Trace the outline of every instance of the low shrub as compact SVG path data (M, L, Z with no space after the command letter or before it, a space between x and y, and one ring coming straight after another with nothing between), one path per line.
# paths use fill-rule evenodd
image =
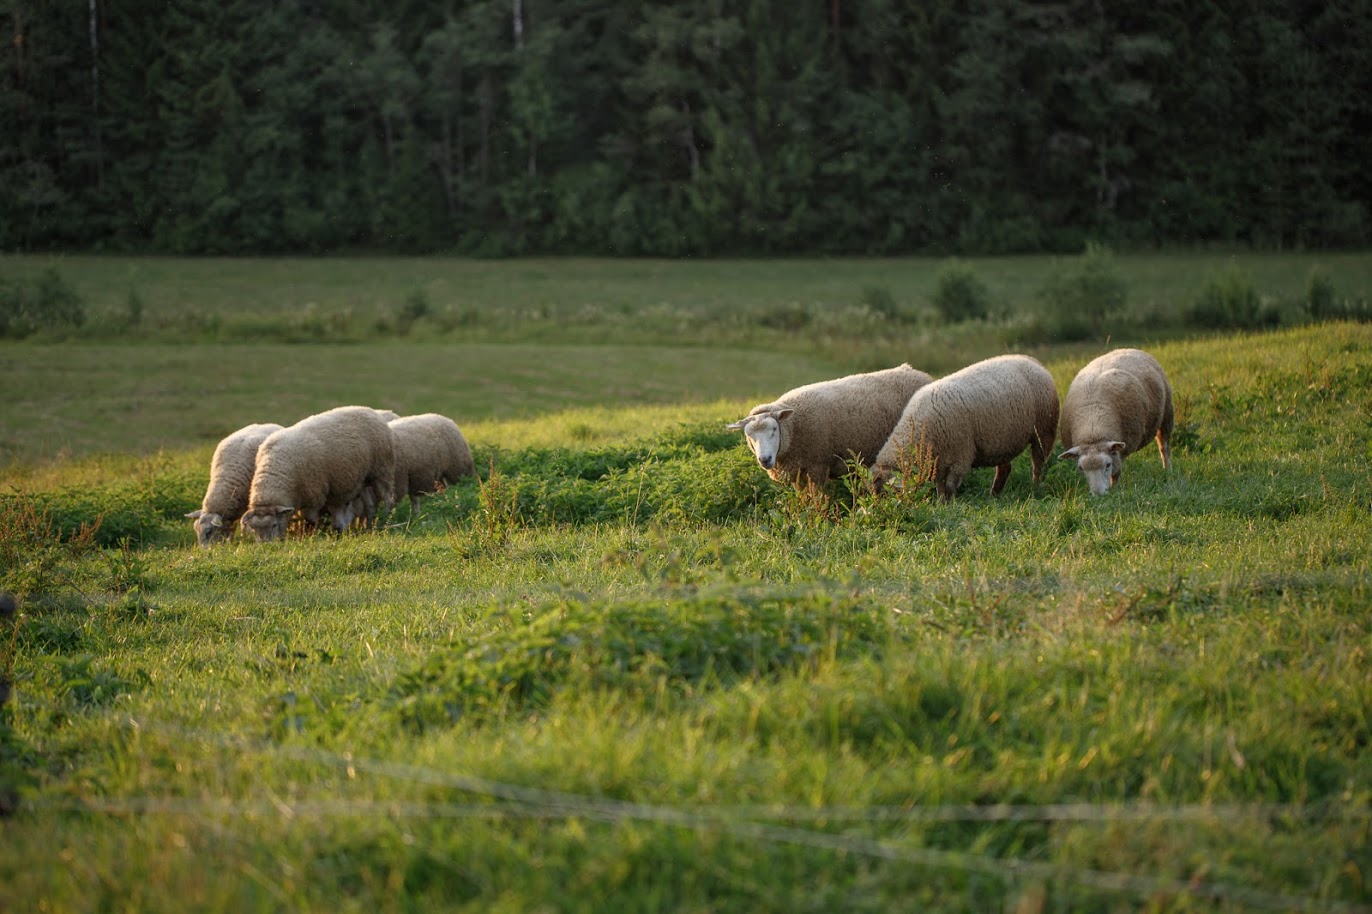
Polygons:
M889 321L900 323L910 321L911 315L897 303L889 288L882 286L865 286L862 290L858 303L873 313Z
M40 332L60 332L81 327L86 321L86 306L79 294L52 268L47 268L33 284L0 280L0 338L23 339Z
M933 301L935 308L945 321L950 323L986 319L990 310L990 290L977 276L971 267L957 261L952 261L942 267L937 275Z
M1089 242L1083 255L1070 265L1057 265L1037 293L1042 317L1042 330L1048 339L1064 342L1078 341L1101 336L1107 316L1123 311L1127 298L1127 284L1115 267L1113 255L1108 247Z
M1364 322L1372 321L1372 308L1366 300L1341 299L1337 296L1333 280L1325 273L1317 267L1311 270L1307 280L1304 304L1310 318L1316 321L1345 320L1352 320Z
M1265 307L1251 279L1237 264L1231 263L1220 273L1211 275L1187 312L1187 319L1193 325L1208 329L1249 330L1275 326L1280 320L1275 308Z

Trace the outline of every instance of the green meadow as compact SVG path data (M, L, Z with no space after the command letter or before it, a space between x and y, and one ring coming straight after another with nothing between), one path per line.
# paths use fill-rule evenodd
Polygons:
M0 343L0 589L17 597L17 614L0 628L0 664L13 686L0 723L0 910L115 911L1372 911L1372 323L1282 318L1265 330L1197 329L1178 318L1211 276L1237 263L1274 314L1292 315L1318 269L1346 300L1366 302L1372 280L1366 255L1118 255L1133 314L1106 314L1102 336L1065 343L1033 331L1034 290L1063 265L1049 258L971 259L993 306L989 318L948 323L933 313L940 263L922 260L729 262L0 258L0 274L19 281L55 268L87 307L81 325ZM1005 350L1036 354L1065 389L1083 362L1116 344L1147 347L1169 371L1179 412L1170 473L1150 448L1130 456L1114 491L1093 499L1073 465L1056 460L1037 486L1021 456L1002 496L990 497L991 470L977 470L946 506L926 486L876 499L855 475L808 494L773 485L726 422L797 384L903 361L939 374ZM480 473L371 530L197 549L185 512L200 505L214 443L245 422L294 420L344 402L453 416L469 438Z

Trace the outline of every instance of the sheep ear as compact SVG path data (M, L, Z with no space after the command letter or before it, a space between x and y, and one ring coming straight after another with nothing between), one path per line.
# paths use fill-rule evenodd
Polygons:
M746 423L747 419L741 419L737 421L725 425L725 430L741 430Z
M1125 449L1125 443L1121 441L1109 441L1106 446L1112 454L1119 454Z
M1059 459L1077 459L1079 456L1079 450L1076 446L1063 452L1059 455Z
M189 519L197 519L202 516L202 509L198 509L183 515Z
M294 513L295 509L295 506L277 505L271 509L278 515Z
M215 528L222 528L224 525L222 516L215 514L210 516L211 518L210 523Z
M773 417L778 421L784 420L790 417L794 414L794 408L784 408L774 413Z

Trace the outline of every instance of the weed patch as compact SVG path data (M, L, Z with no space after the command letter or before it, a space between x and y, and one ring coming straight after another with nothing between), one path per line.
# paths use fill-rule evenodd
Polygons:
M473 645L438 653L418 669L400 676L391 696L399 719L412 729L445 725L466 718L485 719L500 712L548 707L560 690L574 681L579 687L625 689L647 693L662 684L676 691L758 677L823 661L879 653L892 636L884 611L853 599L835 599L816 593L796 597L740 592L735 595L610 603L564 603L542 610L532 622L490 634Z

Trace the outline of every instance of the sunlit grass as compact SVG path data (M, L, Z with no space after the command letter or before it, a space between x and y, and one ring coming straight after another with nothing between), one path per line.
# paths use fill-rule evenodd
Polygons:
M152 455L77 456L7 476L0 521L1 584L23 597L11 657L17 694L9 714L25 784L0 865L0 907L196 909L711 910L1334 910L1368 904L1368 817L1372 802L1372 593L1372 329L1349 324L1154 345L1184 406L1171 472L1148 449L1131 456L1116 490L1094 499L1070 464L1055 460L1038 486L1020 462L1001 498L989 496L990 470L977 471L948 506L919 491L898 502L832 490L821 505L772 484L724 422L749 403L742 390L621 406L619 396L464 422L482 472L381 531L197 549L182 511L199 500L211 442L190 440ZM71 518L96 509L147 534L122 545L24 541L34 504ZM1048 363L1062 390L1084 358L1063 352ZM207 385L198 406L212 414L230 394Z

